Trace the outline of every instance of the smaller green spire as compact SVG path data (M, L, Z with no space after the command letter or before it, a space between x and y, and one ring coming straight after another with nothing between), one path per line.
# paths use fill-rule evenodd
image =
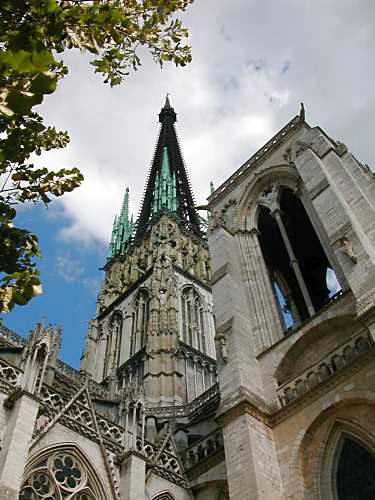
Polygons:
M157 172L155 180L153 212L154 215L164 209L172 212L176 212L177 208L176 181L175 172L170 173L168 154L168 150L166 146L163 148L162 159L160 169L160 176Z
M110 243L109 245L107 257L109 259L115 255L123 252L126 243L130 240L133 230L134 226L133 219L133 214L129 222L129 188L127 187L125 192L123 201L121 211L119 216L116 215L114 220Z

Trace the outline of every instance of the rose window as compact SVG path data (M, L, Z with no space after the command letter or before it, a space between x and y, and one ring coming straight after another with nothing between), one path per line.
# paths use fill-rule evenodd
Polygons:
M77 460L73 456L66 454L61 453L54 458L52 463L52 467L53 475L55 479L63 489L70 490L75 490L79 487L83 480L83 474L81 470Z
M89 475L80 461L74 454L60 451L49 456L49 457L39 461L33 468L24 481L19 496L19 500L96 500L102 498L94 487L90 479Z

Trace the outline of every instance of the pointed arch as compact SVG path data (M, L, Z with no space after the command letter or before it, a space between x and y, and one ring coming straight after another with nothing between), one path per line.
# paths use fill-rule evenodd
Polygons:
M194 286L188 285L183 288L181 292L181 304L182 326L182 336L185 343L202 352L207 353L207 347L205 321L204 314L204 303L202 298Z
M227 487L223 487L219 492L216 498L216 500L229 500L229 496L228 489Z
M153 497L152 500L175 500L175 497L167 490L162 492L155 494L157 495Z
M106 343L104 363L103 372L103 378L106 378L112 370L118 367L121 348L122 336L123 320L123 316L120 310L116 310L112 315L109 322L108 332L106 338Z
M131 356L140 350L146 343L146 339L150 314L150 296L149 291L145 288L141 288L136 295L134 299L132 311L132 325L130 349L130 354Z
M350 422L340 421L336 421L331 428L326 448L324 453L320 471L320 483L319 488L322 498L331 498L334 500L366 500L370 498L375 498L375 443L372 437L367 434L364 430Z
M87 455L77 444L69 443L63 443L63 444L46 447L40 450L30 457L26 465L19 496L19 500L27 500L35 498L52 498L56 500L62 500L66 498L73 498L79 500L108 500L109 498L103 486L103 481L92 463L88 460Z

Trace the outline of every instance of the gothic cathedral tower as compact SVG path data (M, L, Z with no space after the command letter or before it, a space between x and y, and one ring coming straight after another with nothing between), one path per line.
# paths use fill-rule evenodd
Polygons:
M213 309L210 287L210 269L208 249L202 227L202 221L196 211L175 128L176 114L167 97L159 115L160 131L147 181L139 217L135 224L129 218L129 192L127 188L120 216L115 219L105 272L105 278L98 300L96 318L92 321L82 362L82 369L91 375L96 382L107 384L114 392L130 386L134 392L141 390L150 406L171 406L185 404L199 396L216 382Z

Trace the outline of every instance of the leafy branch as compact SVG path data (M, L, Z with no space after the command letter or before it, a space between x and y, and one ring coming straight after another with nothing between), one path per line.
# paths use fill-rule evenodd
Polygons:
M169 60L182 67L191 61L191 49L185 42L188 32L175 13L184 11L192 0L3 0L0 5L0 311L8 311L16 304L25 304L34 295L40 292L40 282L34 259L39 256L38 238L25 229L14 228L17 204L28 202L49 204L52 199L78 187L84 179L78 168L50 171L47 167L37 168L30 160L31 155L39 155L44 151L65 147L69 141L68 133L44 124L43 118L32 109L42 103L45 96L55 92L59 80L68 73L68 67L61 61L56 59L56 55L75 48L93 54L92 64L96 73L102 74L105 82L112 86L119 85L133 71L142 66L139 52L143 47L150 52L155 62L162 65Z

